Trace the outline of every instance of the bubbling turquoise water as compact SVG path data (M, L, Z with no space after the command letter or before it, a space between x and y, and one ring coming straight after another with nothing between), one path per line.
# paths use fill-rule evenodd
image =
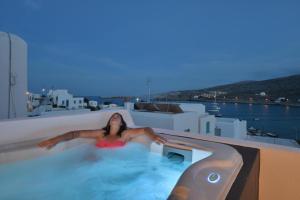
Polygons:
M89 144L70 149L60 153L31 160L21 161L14 163L0 165L0 199L70 199L121 200L125 199L134 200L155 200L166 199L182 173L191 163L187 162L180 163L171 161L166 158L154 153L149 152L147 148L140 144L134 143L129 143L124 148L110 149L98 149Z

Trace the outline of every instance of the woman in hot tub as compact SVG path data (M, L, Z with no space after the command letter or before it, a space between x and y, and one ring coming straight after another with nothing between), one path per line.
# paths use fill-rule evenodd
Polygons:
M77 138L94 138L96 141L96 146L100 148L110 148L121 147L123 146L134 137L144 134L154 141L158 143L164 143L167 141L163 137L156 135L151 128L136 128L128 129L126 123L123 118L121 114L115 112L110 118L107 124L104 128L96 130L88 130L72 131L46 140L39 143L38 146L47 148L49 149L56 145L57 143Z

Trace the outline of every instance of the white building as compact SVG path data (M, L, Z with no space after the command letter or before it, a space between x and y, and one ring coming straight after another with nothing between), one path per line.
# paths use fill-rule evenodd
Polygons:
M39 105L40 107L40 102L42 98L40 94L30 93L28 91L27 96L28 100L27 101L27 110L30 112L34 110L34 108L38 107Z
M264 96L262 97L266 96L266 92L260 92L260 96Z
M197 120L198 127L196 133L198 133L208 135L214 135L215 133L215 127L216 119L214 115L209 115L209 114L205 112L205 106L202 104L184 103L180 103L180 108L185 112L196 112Z
M22 117L26 117L27 107L27 98L26 94L27 90L27 45L25 41L16 35L0 31L0 98L1 96L0 105L0 119L4 119Z
M134 120L135 124L139 125L140 126L151 126L157 128L161 128L180 131L197 133L198 131L198 125L197 116L195 112L178 113L176 114L170 113L146 112L136 111L132 111L130 112Z
M241 120L234 118L216 118L216 135L233 138L242 139L246 139L247 135L247 123L245 120Z
M210 115L207 113L199 116L198 115L199 121L199 132L197 133L208 135L215 135L216 121L216 117L214 115Z
M68 93L68 91L66 90L50 90L47 95L51 100L52 98L52 102L54 106L61 107L69 109L79 109L83 108L84 104L84 100L83 97L73 97L73 95Z
M187 111L196 112L199 116L202 115L206 114L205 109L205 105L201 104L189 103L180 103L179 107L180 105L180 107L183 111Z
M179 106L182 109L183 113L157 112L151 112L135 110L133 104L134 103L125 103L125 108L130 111L135 123L140 126L148 126L179 131L191 132L203 135L212 135L235 138L245 139L247 134L247 122L232 118L218 118L205 112L205 106L202 104L184 103L180 103Z
M89 101L88 102L88 106L91 107L96 108L98 106L98 102L96 101L91 100Z
M182 113L160 112L149 112L134 110L133 103L126 102L124 107L131 111L130 112L134 120L135 124L142 126L148 126L173 130L180 131L204 134L214 135L215 129L215 116L205 113L205 106L201 104L192 104L184 103L179 105L183 112Z

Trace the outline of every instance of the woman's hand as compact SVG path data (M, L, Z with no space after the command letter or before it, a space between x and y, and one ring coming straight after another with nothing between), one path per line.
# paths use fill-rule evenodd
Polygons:
M45 148L49 149L56 145L58 143L62 141L72 140L73 139L77 138L81 136L81 134L79 134L83 131L71 131L64 134L48 139L43 141L39 143L38 144L39 147ZM85 131L85 135L84 133L83 137L94 137L94 134L90 134L91 131Z
M57 138L50 138L52 139L45 140L39 143L38 144L39 147L44 148L50 149L56 145L59 141L57 141Z
M154 141L157 143L162 144L164 144L168 141L166 139L160 136L156 135L154 135L152 139Z
M164 144L168 141L166 139L156 134L155 133L152 128L146 127L144 128L137 128L129 129L125 131L124 130L123 136L125 139L125 141L128 141L140 135L145 135L150 139L155 142L159 144Z
M147 128L143 128L145 134L149 136L153 141L159 144L164 144L168 141L166 139L158 135L154 132L152 128L146 127Z

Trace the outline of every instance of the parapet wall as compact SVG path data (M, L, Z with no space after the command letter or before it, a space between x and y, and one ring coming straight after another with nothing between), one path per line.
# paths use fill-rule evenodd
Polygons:
M296 148L272 144L256 142L228 138L215 136L209 136L186 133L175 133L181 136L186 136L203 140L220 143L240 146L256 148L260 150L260 158L259 181L259 200L268 200L270 199L275 200L290 199L288 200L300 199L300 192L299 187L300 179L300 175L299 171L300 167L300 148Z

